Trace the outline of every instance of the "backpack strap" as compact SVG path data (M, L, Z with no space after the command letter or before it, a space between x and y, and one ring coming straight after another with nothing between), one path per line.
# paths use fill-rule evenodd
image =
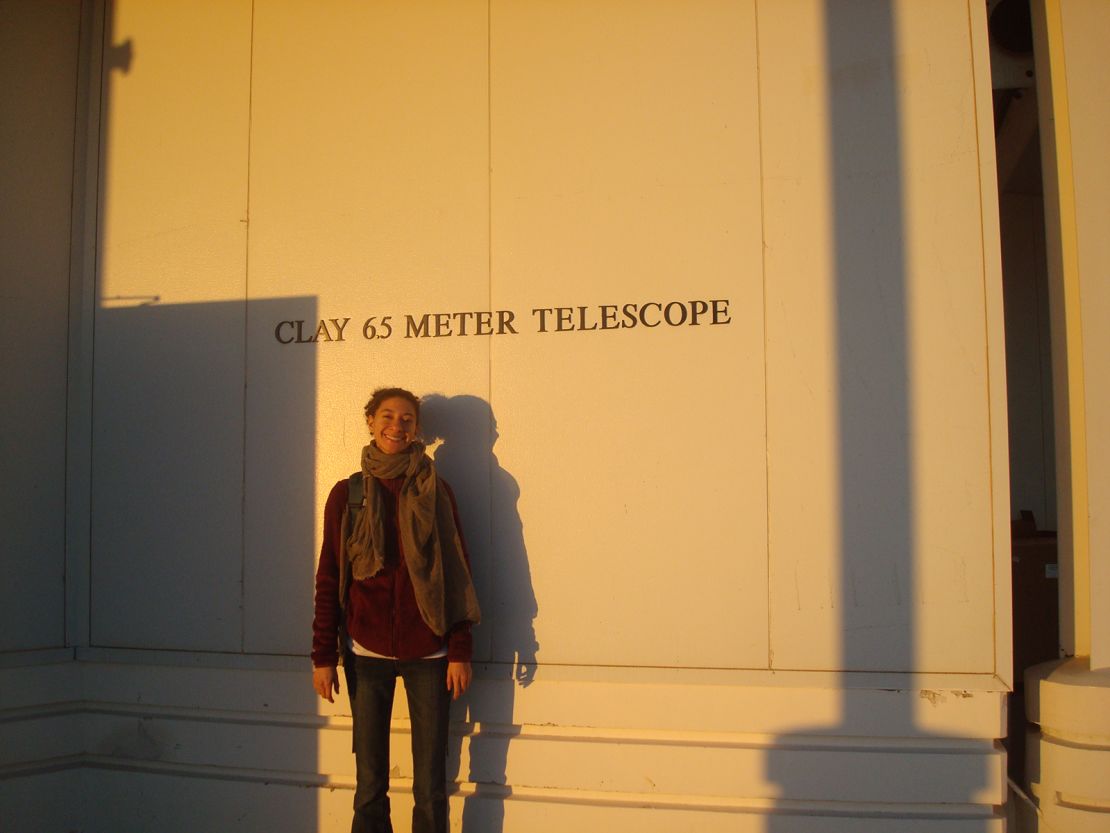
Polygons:
M352 533L365 505L364 485L362 472L358 471L350 475L348 479L348 502L346 522L346 527L342 534L349 538ZM349 562L345 562L340 565L339 586L339 594L340 609L345 612L347 601L347 592L351 579ZM348 646L344 615L340 617L338 632L338 653L341 664L346 664L344 660Z
M364 481L362 470L351 474L348 479L348 527L346 531L348 536L351 534L365 504Z

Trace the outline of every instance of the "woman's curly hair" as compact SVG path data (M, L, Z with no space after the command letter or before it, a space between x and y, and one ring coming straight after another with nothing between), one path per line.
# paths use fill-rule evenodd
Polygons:
M420 424L420 399L409 390L398 387L382 387L374 390L364 409L366 418L371 418L384 401L393 398L401 398L411 403L415 410L417 424Z

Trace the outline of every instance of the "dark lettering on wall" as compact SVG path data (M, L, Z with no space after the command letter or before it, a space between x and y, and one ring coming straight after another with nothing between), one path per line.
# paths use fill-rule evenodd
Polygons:
M717 326L730 324L729 299L658 300L613 304L540 307L531 309L533 331L539 334L620 330L643 328L651 330L706 325ZM447 312L428 312L404 315L404 338L434 338L518 335L515 311L506 309ZM274 327L274 338L280 345L342 343L346 341L345 332L351 317L320 319L315 322L298 319L278 321ZM362 333L364 340L387 340L394 334L393 315L373 315L363 319Z
M277 341L282 344L298 343L341 342L345 340L344 331L351 318L319 320L311 336L305 337L306 323L312 324L302 319L280 321L275 325L274 334Z

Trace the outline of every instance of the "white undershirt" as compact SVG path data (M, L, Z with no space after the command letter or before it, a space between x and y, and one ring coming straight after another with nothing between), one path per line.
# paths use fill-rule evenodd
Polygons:
M366 657L385 659L397 659L397 658L376 653L364 647L352 638L349 638L350 648L355 655ZM433 659L442 658L447 656L447 647L445 645L437 651L420 658L423 659Z

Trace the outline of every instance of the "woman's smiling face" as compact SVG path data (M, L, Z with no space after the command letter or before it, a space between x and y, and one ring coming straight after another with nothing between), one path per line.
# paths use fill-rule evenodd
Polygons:
M393 397L383 401L378 408L367 420L370 431L379 449L386 454L396 454L406 451L415 439L418 428L416 409L412 403L401 397Z

